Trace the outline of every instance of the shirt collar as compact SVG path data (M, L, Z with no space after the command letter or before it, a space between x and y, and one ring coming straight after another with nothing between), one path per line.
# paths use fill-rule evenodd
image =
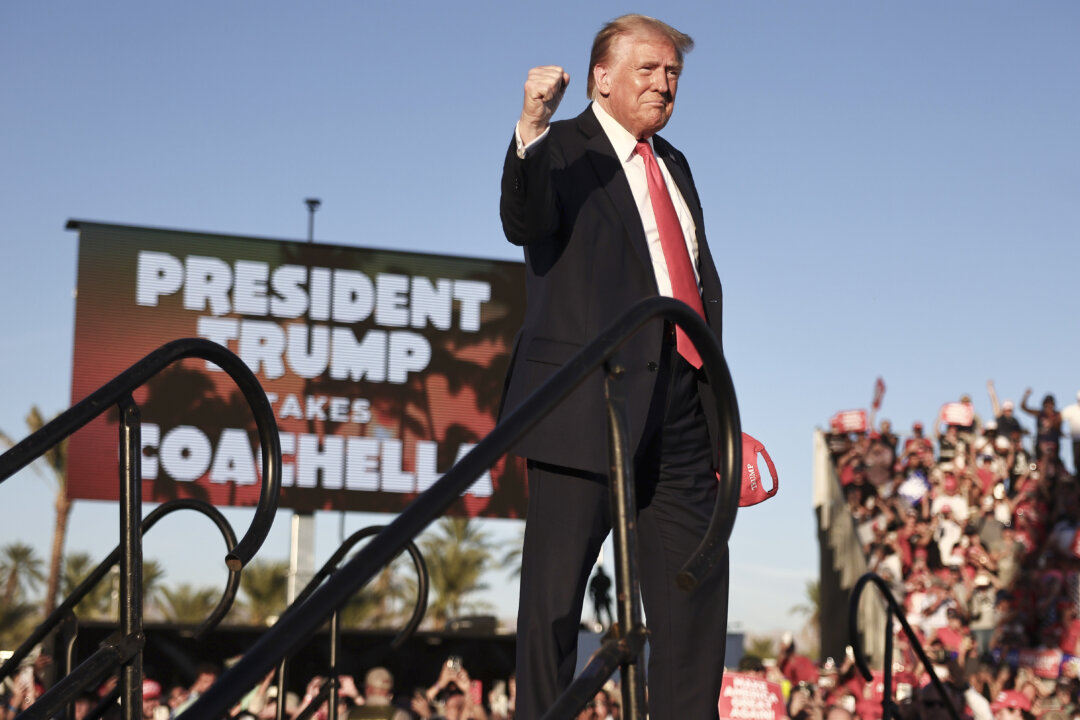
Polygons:
M592 109L614 149L617 157L624 163L629 161L633 158L638 140L601 107L595 100L591 105ZM645 140L652 148L652 137Z

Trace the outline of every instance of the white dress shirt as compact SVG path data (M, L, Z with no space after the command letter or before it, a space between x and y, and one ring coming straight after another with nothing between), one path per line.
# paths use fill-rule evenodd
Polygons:
M635 151L638 140L594 101L591 107L622 165L642 222L659 293L663 296L674 297L649 193L644 161ZM699 292L701 288L697 249L696 228L688 206L661 157L656 157L677 214L691 260ZM518 157L525 158L529 152L547 137L550 127L545 132L527 145L522 142L520 134L515 127ZM652 148L652 137L647 140Z

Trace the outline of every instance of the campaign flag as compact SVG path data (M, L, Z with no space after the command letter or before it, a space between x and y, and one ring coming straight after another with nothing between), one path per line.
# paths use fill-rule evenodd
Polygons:
M971 425L974 420L974 410L972 406L965 403L954 402L943 405L939 414L939 422L943 421L948 425L952 425L966 427Z
M1034 674L1041 678L1053 679L1065 674L1074 672L1080 664L1080 658L1064 653L1060 649L1052 648L1021 648L1010 650L1004 653L999 649L994 650L992 654L995 662L1003 662L1014 668L1022 667L1031 669Z
M786 719L785 705L780 685L748 674L740 673L725 673L722 682L722 688L718 704L719 720L782 720Z
M1064 657L1062 651L1058 649L1038 648L1026 648L1019 651L1018 664L1023 667L1030 667L1036 675L1041 678L1057 678Z
M880 409L883 397L886 389L885 384L882 378L878 377L875 383L872 404L872 408L876 411Z
M843 432L866 432L868 425L867 412L864 410L850 410L836 413L830 420L830 427L837 428Z

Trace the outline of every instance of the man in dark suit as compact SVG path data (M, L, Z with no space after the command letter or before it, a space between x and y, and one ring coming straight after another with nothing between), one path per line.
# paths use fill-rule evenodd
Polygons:
M507 239L525 248L527 308L507 383L504 410L513 410L607 325L640 299L664 294L688 302L720 337L722 287L705 238L701 206L685 157L656 134L670 118L689 37L653 18L629 14L606 25L594 40L587 91L593 103L574 120L550 122L570 79L561 66L543 66L529 71L522 113L504 165L500 210ZM726 638L727 566L716 569L690 594L676 589L675 575L703 537L716 499L717 418L695 348L675 327L658 320L622 345L616 360L624 369L638 508L638 552L651 655L647 676L651 718L716 718ZM597 372L521 442L516 451L528 459L529 495L518 626L517 720L541 717L572 679L576 661L576 638L590 569L610 528L606 418L601 374Z

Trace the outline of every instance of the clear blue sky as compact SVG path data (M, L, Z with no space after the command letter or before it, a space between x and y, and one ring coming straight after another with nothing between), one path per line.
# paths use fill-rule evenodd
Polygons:
M731 620L754 632L798 628L802 619L789 613L818 569L810 490L811 432L837 410L867 406L877 375L889 385L882 414L904 429L966 390L989 416L984 383L993 377L1003 398L1018 399L1025 386L1070 402L1080 385L1076 274L1080 268L1080 4L1071 1L837 2L555 2L541 4L376 2L3 3L0 7L0 326L0 427L18 437L31 403L52 415L69 405L76 235L63 229L68 218L300 239L306 236L305 196L321 197L315 233L320 241L511 259L520 254L503 239L497 215L499 173L529 66L562 63L573 76L559 118L582 109L590 38L604 21L629 10L657 15L696 38L666 137L688 155L705 209L708 236L726 289L724 339L746 428L766 443L781 472L780 496L740 514L732 546ZM53 515L48 486L25 471L0 487L0 544L26 540L47 556ZM181 514L147 538L147 553L166 564L168 582L223 583L221 547L191 542L196 533ZM74 510L68 548L103 555L116 541L117 514L111 505L82 502ZM337 515L319 516L317 557L327 558L338 534ZM506 579L492 578L501 615L513 615L517 597ZM288 517L278 522L264 553L286 558ZM516 536L514 523L495 522L499 537ZM250 515L238 510L230 515L242 533ZM349 516L350 531L371 519Z

